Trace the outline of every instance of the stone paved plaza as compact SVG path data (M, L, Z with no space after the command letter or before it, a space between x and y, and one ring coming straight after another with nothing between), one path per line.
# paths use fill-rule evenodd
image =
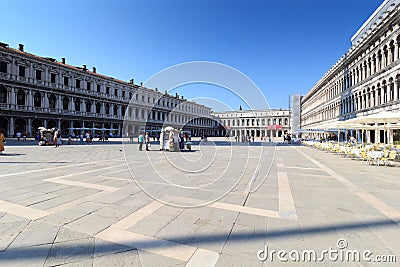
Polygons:
M14 142L7 142L5 154L0 156L0 266L375 266L378 260L392 262L382 263L378 266L398 266L400 259L400 167L369 166L366 162L344 158L307 147L271 143L263 145L231 144L222 137L201 145L195 144L190 152L160 152L156 143L151 146L152 151L138 151L138 145L116 143L63 146L59 148L30 145ZM352 258L358 251L361 261Z

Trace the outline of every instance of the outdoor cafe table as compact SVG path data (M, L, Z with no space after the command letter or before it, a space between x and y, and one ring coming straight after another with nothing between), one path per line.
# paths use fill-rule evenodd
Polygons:
M372 158L372 162L375 162L376 166L377 165L379 164L379 160L383 157L383 153L385 152L382 151L371 151L367 153L368 156Z
M361 149L357 148L351 148L351 153L354 154L358 159L360 156Z

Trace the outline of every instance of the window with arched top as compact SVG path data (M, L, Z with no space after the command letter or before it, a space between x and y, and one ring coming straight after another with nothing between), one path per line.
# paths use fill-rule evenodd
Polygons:
M118 115L118 106L116 105L114 105L113 112L114 115Z
M20 89L17 94L17 105L25 105L25 91L21 89Z
M109 114L110 110L110 107L108 103L106 103L105 108L105 114Z
M51 94L49 97L49 108L54 109L56 108L56 98L54 94Z
M0 103L7 103L7 90L4 86L0 85Z
M101 112L101 106L100 102L97 102L96 105L96 113L100 114Z
M81 103L80 99L75 99L75 111L80 111L81 107L80 108Z
M69 108L69 101L68 97L65 96L63 99L63 110L68 110Z
M41 99L42 97L40 93L38 92L37 91L34 95L34 107L41 107L41 101L42 103Z
M86 103L86 112L91 112L92 102L89 100L87 100Z

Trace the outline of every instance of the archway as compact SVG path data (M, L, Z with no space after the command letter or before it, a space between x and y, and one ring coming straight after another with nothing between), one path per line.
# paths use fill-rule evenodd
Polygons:
M15 128L14 132L15 134L19 132L22 134L26 134L26 120L21 118L19 118L15 120L14 127Z
M57 124L58 123L54 120L49 120L47 123L47 128L49 129L58 127Z
M39 127L43 127L43 120L38 119L34 119L32 122L32 135L35 136L36 136Z
M67 121L62 121L61 126L61 134L64 136L68 136L69 134L70 128L69 130L70 126L70 123Z
M0 103L7 103L7 89L2 85L0 85Z
M25 91L21 89L20 89L17 94L17 105L25 105Z
M40 107L42 106L41 101L42 103L42 97L40 93L41 92L36 92L34 95L34 107Z
M6 118L2 117L0 117L0 131L2 131L5 136L8 136L8 120Z
M82 128L82 125L80 121L74 121L73 124L73 128ZM73 130L73 132L77 138L80 134L82 132L80 131L82 130Z

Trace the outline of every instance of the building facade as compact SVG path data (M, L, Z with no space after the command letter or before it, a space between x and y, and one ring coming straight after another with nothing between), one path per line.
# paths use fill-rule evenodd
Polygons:
M219 136L223 136L227 134L234 137L239 137L240 140L246 137L282 137L285 132L289 132L291 130L290 119L290 110L274 109L270 110L245 110L221 112L214 112L213 115L219 118L220 126L217 133Z
M25 52L24 47L21 43L18 49L10 48L6 43L0 43L0 130L4 131L7 136L13 136L18 132L24 133L29 136L34 136L39 127L60 129L63 135L69 135L76 129L84 130L89 129L95 133L104 132L120 136L130 133L136 134L143 129L158 130L165 125L188 129L194 134L206 133L210 134L214 133L215 123L212 119L210 108L185 99L181 97L136 85L133 80L126 82L110 77L98 74L95 68L88 70L86 66L78 67L66 64L65 57L59 63L56 59L42 57Z
M354 118L366 117L384 111L400 112L400 0L385 0L356 33L351 39L352 46L328 71L311 89L301 100L301 129L317 129L327 122L344 121ZM384 131L376 130L369 130L366 134L366 142L382 142L384 138ZM392 128L390 135L390 141L400 141L398 130ZM360 131L353 134L359 135Z

